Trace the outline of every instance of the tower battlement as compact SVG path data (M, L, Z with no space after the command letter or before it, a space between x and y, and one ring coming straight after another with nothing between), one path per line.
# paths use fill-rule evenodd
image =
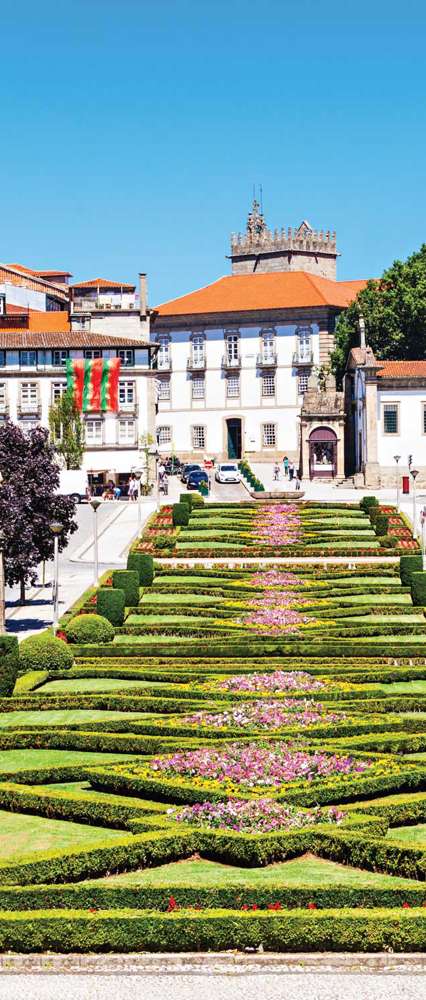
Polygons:
M288 271L301 270L336 280L336 260L338 255L335 232L314 230L307 221L303 221L299 226L272 230L268 228L259 204L255 198L247 222L246 233L231 234L231 250L232 274L264 273L271 271Z

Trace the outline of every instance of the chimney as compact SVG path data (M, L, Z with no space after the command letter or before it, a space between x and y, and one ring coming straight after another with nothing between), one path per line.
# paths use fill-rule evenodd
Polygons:
M140 308L140 312L141 316L146 316L147 312L147 275L143 272L139 272L139 286Z

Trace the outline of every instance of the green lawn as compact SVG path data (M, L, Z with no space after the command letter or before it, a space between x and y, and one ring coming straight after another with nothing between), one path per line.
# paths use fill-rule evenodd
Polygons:
M387 834L387 839L393 841L403 842L408 846L422 848L426 848L426 824L420 824L415 826L395 827L390 829Z
M51 681L37 689L37 694L59 694L67 692L84 692L89 693L103 691L107 692L110 691L144 688L152 686L152 682L141 680L131 680L116 678L88 678L77 678ZM128 639L126 635L122 637Z
M0 751L0 772L13 774L13 772L54 767L103 763L118 760L129 760L129 754L86 752L81 751L34 749L15 749Z
M111 720L140 719L146 720L146 714L140 713L123 712L111 710L88 710L50 710L18 711L7 713L0 713L0 729L33 727L40 726L66 726L72 724L83 724L89 722L99 722Z
M65 854L69 848L88 847L95 847L122 840L126 837L126 833L102 827L93 826L60 820L52 820L47 818L9 812L0 810L0 824L1 858L2 862L14 862L38 853L53 850L63 850Z

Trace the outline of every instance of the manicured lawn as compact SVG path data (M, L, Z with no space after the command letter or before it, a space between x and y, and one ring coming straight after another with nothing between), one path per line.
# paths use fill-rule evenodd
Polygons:
M83 727L86 722L98 722L111 720L140 719L146 719L146 714L132 713L109 710L65 710L27 711L18 711L7 713L0 713L0 729L15 728L21 728L41 726L64 726L81 723Z
M146 591L141 600L141 606L143 607L144 603L163 605L181 605L185 606L198 605L207 605L216 604L224 601L227 599L221 596L200 594L190 592L186 594L158 593Z
M62 850L66 852L69 848L90 847L122 840L126 832L60 820L52 820L47 818L9 812L0 810L0 828L1 858L2 862L19 861L41 852L52 850Z
M104 763L117 760L129 760L128 755L122 754L89 752L61 750L31 749L0 750L0 772L10 772L30 770L41 768L91 764L92 763Z
M88 678L79 678L51 681L37 689L37 694L59 694L67 692L84 692L89 693L101 691L105 691L122 690L144 688L152 686L152 682L141 680L131 680L116 678ZM129 638L124 635L123 638Z
M395 827L390 829L387 834L387 840L403 842L409 846L426 848L426 824L420 824L415 826Z

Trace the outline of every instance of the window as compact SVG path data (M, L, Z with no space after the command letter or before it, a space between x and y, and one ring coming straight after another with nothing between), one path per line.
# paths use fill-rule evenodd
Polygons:
M392 404L384 404L384 434L399 434L398 404L394 403Z
M205 393L205 381L203 376L193 376L192 381L192 399L204 399Z
M99 419L87 419L85 422L85 440L87 445L102 445L102 432L103 422Z
M305 393L307 391L310 372L309 369L301 369L298 374L298 392L300 395Z
M4 350L0 350L0 367L5 367L6 361L6 353Z
M52 366L57 367L61 367L65 365L66 361L69 356L69 350L62 350L58 349L52 351Z
M171 392L170 379L166 377L167 378L162 378L157 381L157 386L158 400L170 400Z
M123 367L133 367L135 362L133 349L118 349L117 352L117 356L120 360Z
M67 382L53 382L52 385L52 403L56 403L62 396L66 392L67 388Z
M0 383L0 412L6 410L7 406L7 387L6 383Z
M38 408L38 386L37 382L23 382L20 386L20 404L21 410L26 410L32 412L36 411Z
M274 357L274 353L275 339L273 330L266 330L262 332L262 339L261 343L262 347L262 360L267 362L268 361L272 361Z
M300 327L297 329L298 345L298 355L299 361L303 361L310 362L312 353L311 339L312 331L310 325L305 327Z
M205 340L203 335L197 335L199 334L193 336L191 344L192 360L192 364L194 368L203 367L205 362Z
M205 432L205 427L202 425L197 425L192 427L192 445L194 449L205 449L205 441L206 437Z
M172 430L171 426L161 426L157 428L157 441L159 445L166 444L170 444L172 440Z
M131 419L119 419L118 424L118 443L124 445L135 445L135 421Z
M170 341L168 336L161 336L158 338L159 350L157 356L157 361L158 369L170 369Z
M273 397L275 394L275 376L273 373L270 373L262 375L262 397Z
M239 375L232 375L227 378L227 398L234 398L239 397L240 391L240 379Z
M84 352L84 358L88 360L99 359L97 358L102 358L102 350L100 349L85 349Z
M231 366L234 364L238 364L239 360L239 338L238 334L226 334L226 355L227 363Z
M273 423L267 423L263 425L263 447L276 447L276 425Z
M423 433L426 434L426 403L423 403L423 423L422 425Z
M133 404L135 400L135 383L132 381L119 381L118 393L119 405L126 405Z
M37 351L33 350L21 350L19 353L21 367L35 367L37 364Z

